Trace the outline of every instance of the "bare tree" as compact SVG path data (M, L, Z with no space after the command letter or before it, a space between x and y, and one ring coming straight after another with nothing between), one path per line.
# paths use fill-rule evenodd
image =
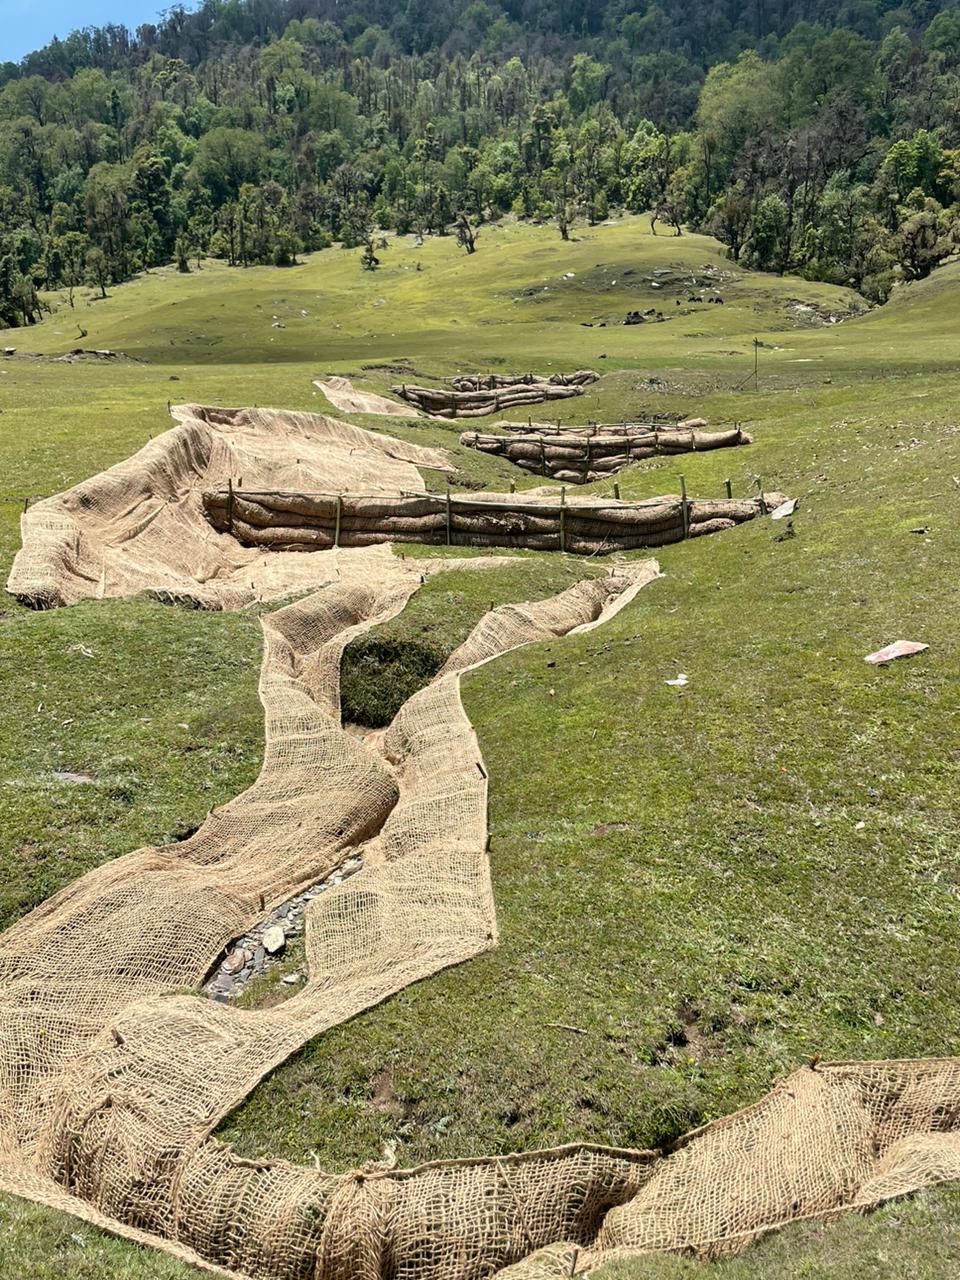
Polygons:
M475 243L478 234L472 226L465 213L461 211L458 215L455 223L457 243L466 250L468 255L475 253Z

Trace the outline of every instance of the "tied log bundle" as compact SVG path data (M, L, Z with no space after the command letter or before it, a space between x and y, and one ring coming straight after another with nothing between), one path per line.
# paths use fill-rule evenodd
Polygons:
M499 374L484 374L462 375L450 379L452 386L459 391L491 390L520 385L531 386L586 386L599 379L599 374L591 370L578 370L572 373L558 373L545 377L531 373L507 375Z
M672 494L639 502L596 500L555 495L472 494L468 497L439 494L380 496L234 491L204 492L203 511L211 525L246 546L288 551L368 546L395 540L435 545L494 546L560 551L588 555L659 546L728 529L774 509L785 500L782 494L770 493L751 499L688 500Z
M692 429L632 426L629 431L613 431L607 428L585 429L548 434L539 431L505 435L465 432L460 437L461 444L495 456L501 456L525 470L570 483L584 484L605 478L633 462L659 455L671 455L751 444L751 437L738 427L724 431L708 432Z
M415 384L402 384L392 387L393 393L433 416L451 418L484 416L526 405L581 395L586 387L600 376L592 371L581 370L570 374L556 374L546 379L530 374L506 378L502 375L475 375L453 379L452 389L423 387Z

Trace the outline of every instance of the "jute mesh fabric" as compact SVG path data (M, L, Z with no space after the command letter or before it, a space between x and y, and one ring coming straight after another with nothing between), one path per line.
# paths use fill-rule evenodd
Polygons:
M736 1253L769 1232L802 1219L825 1220L850 1211L866 1211L889 1199L941 1182L960 1179L960 1058L826 1064L793 1072L756 1104L687 1135L673 1154L650 1165L644 1184L633 1198L608 1213L594 1243L584 1250L573 1238L535 1252L500 1273L511 1280L542 1280L591 1270L601 1262L659 1251L683 1252L710 1258Z
M406 418L415 418L419 416L415 408L373 393L356 388L348 378L331 375L325 380L318 379L314 381L314 386L323 393L327 400L341 412L373 414Z
M412 1171L337 1175L237 1157L210 1136L217 1124L264 1076L308 1039L414 982L496 945L496 925L486 849L486 773L459 695L460 674L519 644L600 624L658 573L651 561L578 584L552 600L495 611L457 651L436 681L407 701L376 750L342 731L338 711L339 660L345 637L396 613L420 582L398 561L391 581L377 562L376 586L335 584L263 619L264 653L260 691L267 719L263 769L254 787L210 816L194 837L177 845L141 850L89 873L8 930L0 946L0 1187L73 1212L229 1273L248 1276L483 1276L558 1238L593 1239L610 1207L624 1202L643 1180L648 1155L595 1148L439 1164ZM240 1010L198 998L194 990L230 941L283 900L360 852L364 870L314 901L306 920L306 985L294 998L271 1010Z
M260 694L265 713L265 756L252 788L211 814L194 837L175 845L142 849L91 871L0 936L0 1188L61 1209L222 1275L282 1280L480 1280L498 1271L526 1280L588 1270L604 1259L658 1250L724 1254L789 1221L857 1209L960 1174L960 1059L833 1064L795 1072L752 1107L694 1132L669 1156L581 1144L525 1154L336 1173L241 1158L212 1136L219 1122L274 1068L307 1040L407 986L497 945L496 919L487 853L487 775L460 697L460 675L519 645L601 625L658 573L654 562L634 562L537 604L505 606L486 615L430 685L409 699L383 737L362 742L343 731L339 711L339 663L347 639L397 613L436 563L401 561L380 548L354 552L354 573L345 576L337 551L294 556L327 584L265 618ZM227 945L280 903L359 854L363 870L314 899L306 914L306 983L292 999L271 1009L239 1009L203 999L198 988ZM128 530L128 561L118 538L102 580L117 592L148 570L137 511L143 490L122 474L79 491L103 496L95 519ZM65 599L94 593L89 579L49 576L56 536L25 520L42 579ZM168 522L179 504L187 540L197 513L168 495L147 523ZM93 540L77 490L56 512ZM195 441L208 411L190 411L183 419ZM283 580L285 561L278 562L277 593L303 585L304 577ZM133 498L126 524L120 517L122 485ZM379 449L383 469L399 460L390 444ZM210 597L218 606L245 598L236 592ZM27 562L14 575L35 591ZM303 425L306 445L318 431L313 418ZM189 593L199 580L185 573L178 580ZM226 414L232 432L245 414Z
M419 467L450 471L446 452L410 444L324 416L268 409L220 409L188 405L171 410L179 425L157 437L130 458L63 493L34 503L22 517L22 547L13 564L7 590L35 607L54 607L88 597L123 596L143 591L212 608L235 608L257 600L269 601L344 579L364 580L369 560L359 569L349 551L329 558L267 554L216 533L202 515L202 492L207 489L246 484L254 488L275 487L307 492L343 487L370 493L425 490Z

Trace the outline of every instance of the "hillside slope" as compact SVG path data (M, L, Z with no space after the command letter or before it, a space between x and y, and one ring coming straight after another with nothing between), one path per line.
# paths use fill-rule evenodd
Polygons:
M394 1148L400 1163L586 1139L645 1147L756 1098L779 1073L808 1058L929 1055L954 1051L960 1030L955 798L959 771L956 480L960 470L957 274L951 267L878 313L830 324L851 295L800 281L743 275L722 285L725 306L683 303L669 324L584 330L581 323L634 305L625 268L651 289L673 265L684 280L724 263L713 241L652 237L631 219L564 247L550 230L511 226L467 260L440 240L425 245L422 272L397 264L368 280L351 254L325 253L295 271L143 278L83 313L88 345L120 347L145 363L2 361L4 497L52 491L119 459L165 425L166 399L319 407L309 379L330 368L381 390L400 374L361 366L408 362L431 376L465 368L555 368L594 364L611 372L563 412L568 421L662 409L744 422L756 440L749 449L682 460L691 493L748 492L757 478L802 500L789 537L765 523L663 550L664 576L601 633L514 654L468 679L465 698L490 772L493 875L502 941L498 951L408 991L313 1042L256 1091L224 1129L238 1150L346 1169ZM0 820L7 865L3 914L8 922L97 861L186 830L254 776L262 742L254 681L259 639L250 615L198 615L135 599L31 616L9 601L0 613L0 649L9 709L0 740L7 789ZM405 638L443 642L448 595L471 592L454 574L427 587ZM619 478L625 497L675 488L677 463L655 458ZM862 655L899 636L929 642L927 653L885 669L865 666ZM73 345L63 310L28 335L36 349L57 353ZM456 446L457 426L376 424L415 440ZM459 451L473 481L509 479L514 469ZM17 545L16 503L0 506L4 565ZM732 389L753 371L753 334L761 337L760 391ZM795 1275L787 1245L764 1274ZM826 324L795 308L791 300L826 311ZM70 786L62 773L88 773L95 783ZM682 670L686 689L666 686Z

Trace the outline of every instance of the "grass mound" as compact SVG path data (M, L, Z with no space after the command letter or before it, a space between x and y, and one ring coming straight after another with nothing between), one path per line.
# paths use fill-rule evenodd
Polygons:
M387 727L408 697L427 685L443 664L446 655L439 646L424 644L413 640L397 639L368 634L353 641L343 656L341 680L341 708L344 722L371 728Z

